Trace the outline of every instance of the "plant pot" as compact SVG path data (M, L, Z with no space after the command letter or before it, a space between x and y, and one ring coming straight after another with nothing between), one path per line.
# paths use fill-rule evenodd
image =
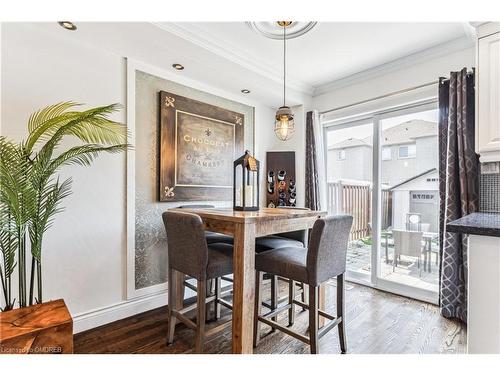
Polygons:
M73 353L73 321L63 299L57 300L8 311L0 313L0 354L69 354Z

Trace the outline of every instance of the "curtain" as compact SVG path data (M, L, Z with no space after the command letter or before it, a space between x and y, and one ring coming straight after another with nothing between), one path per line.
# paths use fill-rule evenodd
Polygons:
M310 110L306 115L306 143L305 188L305 206L313 210L320 210L319 191L318 165L317 160L316 141L314 133L314 113Z
M315 138L316 152L316 157L318 173L318 178L319 204L319 208L326 211L327 205L327 182L325 153L324 131L320 120L320 116L318 111L314 109L313 114L313 129Z
M478 210L479 200L479 160L474 148L474 78L465 68L459 72L452 72L448 81L440 80L439 89L439 118L438 122L439 158L440 220L439 226L440 234L440 278L439 293L441 314L448 318L457 318L465 322L467 318L467 244L465 236L460 234L447 232L445 228L447 223Z

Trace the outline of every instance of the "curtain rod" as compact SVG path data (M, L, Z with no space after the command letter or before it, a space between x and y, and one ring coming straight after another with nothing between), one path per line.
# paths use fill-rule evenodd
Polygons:
M426 87L439 84L437 83L449 81L449 77L447 80L441 77L438 80L419 85L404 89L395 91L382 95L369 99L368 99L342 106L320 112L318 113L321 115L351 107L367 103L388 97L404 93ZM472 72L468 72L467 75L473 75L475 70L474 67Z

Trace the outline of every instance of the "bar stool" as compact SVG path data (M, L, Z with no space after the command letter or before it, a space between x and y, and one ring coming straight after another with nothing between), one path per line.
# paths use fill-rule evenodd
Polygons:
M214 232L210 231L205 231L205 237L207 244L218 243L227 243L232 245L234 241L233 237L219 233ZM222 294L221 285L221 279L232 283L232 279L228 277L223 277L220 279L208 280L207 285L207 293L212 296L216 291L217 288L219 288L219 293ZM215 206L207 204L189 204L180 206L177 208L192 208L196 209L211 208L215 208ZM189 276L187 276L184 281L184 286L190 289L195 292L197 292L197 287L190 282L193 278ZM220 305L215 309L214 316L215 320L220 319ZM229 288L225 288L224 293L225 294L232 292L232 287L230 285ZM209 315L207 309L207 320L209 320Z
M274 249L285 247L303 247L307 246L308 234L308 230L299 230L295 231L282 233L256 238L256 252L257 254ZM279 278L275 275L271 275L271 296L270 303L263 302L263 306L272 309L276 309L280 303L278 279L288 282L289 294L291 293L291 288L295 288L295 281L284 278L283 277ZM306 302L304 283L299 283L299 287L298 291L301 295L302 303ZM309 208L299 207L284 206L278 209L310 210ZM293 320L289 320L289 325L293 325ZM271 332L275 332L275 328L272 328ZM276 321L278 317L271 318ZM289 317L293 317L293 314L289 314Z
M231 323L231 320L210 330L205 331L206 304L212 302L216 311L220 304L231 309L232 305L220 297L220 287L216 287L215 295L207 297L207 280L214 279L220 284L220 277L232 273L232 261L233 245L221 243L207 244L201 218L196 214L167 211L162 215L167 234L168 250L168 321L167 344L173 344L176 321L180 319L187 327L196 330L195 351L201 354L205 337L219 332ZM177 297L183 285L176 285L175 271L190 276L197 280L197 302L184 308L182 301ZM196 323L189 319L185 314L197 308Z
M256 273L256 294L254 330L254 346L258 346L260 339L260 323L264 323L310 345L311 354L318 353L318 340L333 328L338 325L341 352L346 353L344 278L346 267L346 258L348 241L353 219L351 215L338 215L319 219L315 223L312 229L308 248L300 247L287 247L271 250L257 255L255 263ZM302 282L309 285L309 305L295 299L294 283L292 283L288 304L274 309L261 316L261 284L263 272L285 277L291 280ZM294 304L298 305L309 310L309 337L298 333L273 321L272 318L282 311L289 309L289 319L293 322ZM337 277L337 318L318 309L318 289L322 283L333 277ZM331 321L319 330L318 322L319 314Z

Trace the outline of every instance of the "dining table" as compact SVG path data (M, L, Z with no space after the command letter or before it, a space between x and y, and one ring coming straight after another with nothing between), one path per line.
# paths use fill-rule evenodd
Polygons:
M200 216L206 230L234 236L233 259L233 294L232 327L232 352L244 354L253 353L253 335L255 288L255 239L258 237L294 231L310 229L318 218L326 215L326 211L318 211L288 208L262 208L257 211L240 211L229 208L175 208L174 210L193 213ZM319 308L324 310L325 298L325 289L324 285L320 287L319 298ZM176 275L175 276L183 279L184 275Z

